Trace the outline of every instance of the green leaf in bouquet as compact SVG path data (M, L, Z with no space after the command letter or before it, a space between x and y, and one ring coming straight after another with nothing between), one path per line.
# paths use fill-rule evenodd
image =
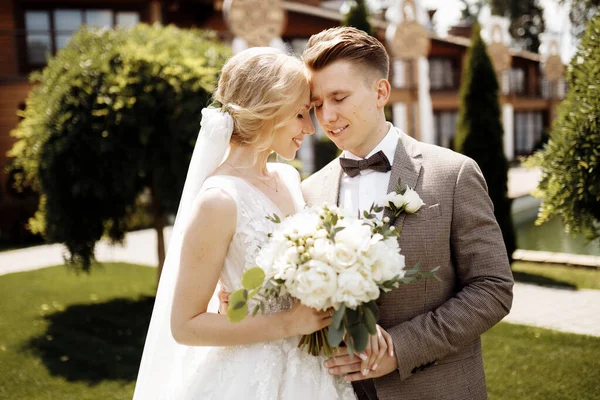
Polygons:
M370 335L374 335L377 334L376 325L377 321L372 311L369 307L363 307L364 313L364 318L365 326L367 330Z
M243 275L241 281L245 289L252 290L259 288L263 283L266 277L265 273L262 268L258 267L254 267L245 271Z
M334 241L335 239L336 234L341 231L345 229L345 227L338 227L334 228L331 234L331 240Z
M227 312L227 316L230 322L235 323L240 322L246 318L248 311L248 306L245 302L241 307L236 309L232 307L229 308Z
M421 267L422 263L420 260L415 266L407 270L405 270L405 277L408 276L413 276L419 272Z
M258 305L256 305L253 310L252 315L252 317L256 316L258 313L260 309L260 306Z
M361 352L365 350L369 341L369 333L364 323L361 323L348 327L348 333L352 339L354 350L356 352Z
M346 310L346 307L343 303L340 308L336 310L333 316L332 325L336 329L340 329L344 330L342 324Z
M358 309L354 310L349 308L347 308L345 314L345 325L347 330L350 326L359 324L361 321L360 317L360 313Z
M327 340L329 345L333 348L338 347L340 344L344 336L345 330L343 326L341 326L337 328L332 325L328 327L327 336Z
M338 215L334 215L336 214L332 215L332 217L331 221L333 226L335 226L337 224L338 220Z
M232 309L236 310L241 308L246 305L248 297L248 291L245 289L240 289L236 291L235 291L230 295L229 299L230 309Z
M265 216L267 217L265 218L274 223L280 223L281 221L280 217L276 214L274 212L273 216Z
M373 300L369 302L364 304L363 306L369 308L373 314L375 318L375 320L378 320L379 318L379 312L376 300Z

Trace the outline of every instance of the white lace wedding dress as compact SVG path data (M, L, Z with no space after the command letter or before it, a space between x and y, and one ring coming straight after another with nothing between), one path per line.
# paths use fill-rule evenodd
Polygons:
M188 371L190 378L176 399L195 400L241 400L337 400L355 399L352 386L338 377L331 376L323 364L325 358L312 356L297 347L299 336L267 342L240 346L210 348L193 371ZM258 251L273 228L273 224L265 216L276 214L283 218L282 213L272 201L257 188L242 178L222 175L208 178L203 185L202 191L218 188L233 198L237 205L237 230L229 246L219 282L229 292L240 288L241 277L244 270L253 266ZM281 164L269 164L269 170L276 170L292 196L297 211L304 207L298 174L292 167ZM268 304L266 312L276 312L291 307L289 298Z

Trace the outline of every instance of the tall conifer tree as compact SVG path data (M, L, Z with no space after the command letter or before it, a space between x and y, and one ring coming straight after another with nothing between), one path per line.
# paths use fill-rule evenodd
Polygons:
M511 202L508 196L508 163L503 150L503 129L500 118L500 111L498 93L499 88L497 78L480 33L480 28L478 24L474 28L470 48L467 54L467 60L462 76L462 82L460 90L460 106L455 148L460 152L475 160L481 169L486 180L490 197L494 205L494 213L502 231L503 237L510 260L512 261L512 254L516 247L514 231L511 214Z

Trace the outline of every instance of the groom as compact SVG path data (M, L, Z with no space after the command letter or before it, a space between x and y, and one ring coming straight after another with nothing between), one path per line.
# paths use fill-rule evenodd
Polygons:
M303 182L303 193L307 204L335 203L355 214L369 208L373 202L381 204L382 197L395 189L398 182L415 189L426 204L417 213L399 216L394 223L401 231L399 243L409 267L421 261L423 271L441 266L437 274L441 282L429 279L401 286L388 294L380 304L379 324L393 339L393 356L387 354L374 371L369 371L366 376L361 373L361 359L342 355L326 362L331 374L341 375L353 382L359 399L487 399L480 336L510 312L513 281L501 232L495 219L486 184L478 166L473 160L446 149L416 141L386 121L384 111L391 90L388 80L389 57L383 45L376 39L355 28L342 27L327 30L312 36L302 57L308 69L316 116L325 134L344 152L341 156Z

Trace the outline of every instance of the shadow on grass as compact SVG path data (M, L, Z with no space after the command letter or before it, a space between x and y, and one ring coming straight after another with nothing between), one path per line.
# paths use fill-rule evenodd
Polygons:
M70 381L82 381L92 385L105 380L113 380L132 381L136 379L154 301L154 297L143 297L137 300L125 299L115 299L105 303L73 305L64 310L44 317L50 325L44 334L30 340L26 348L40 358L52 375L61 376Z
M513 275L515 281L523 283L533 284L541 286L551 287L563 289L573 290L577 290L576 285L571 284L571 283L543 276L520 271L512 271Z

